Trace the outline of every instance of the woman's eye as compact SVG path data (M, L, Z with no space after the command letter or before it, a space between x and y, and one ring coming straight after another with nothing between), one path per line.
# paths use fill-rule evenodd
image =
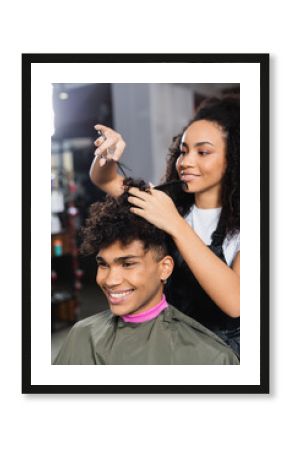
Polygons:
M179 152L180 154L184 154L186 149L184 145L180 144L178 147Z
M205 151L199 151L199 153L198 151L199 155L204 156L209 154L209 152Z

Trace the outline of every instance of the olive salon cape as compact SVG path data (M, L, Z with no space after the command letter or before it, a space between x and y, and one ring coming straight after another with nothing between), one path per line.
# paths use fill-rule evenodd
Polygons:
M59 353L54 362L55 365L161 365L238 365L239 361L231 349L217 336L193 319L185 315L170 305L154 319L140 323L124 322L122 318L115 316L108 310L85 319L75 324L69 333Z

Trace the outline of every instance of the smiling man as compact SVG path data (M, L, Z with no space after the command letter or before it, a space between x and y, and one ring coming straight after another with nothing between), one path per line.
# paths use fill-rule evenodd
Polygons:
M162 296L163 284L171 273L173 268L173 261L171 257L163 253L158 249L145 251L143 242L139 240L135 240L124 247L121 242L117 241L106 248L99 251L96 259L98 267L96 281L102 289L107 297L112 314L126 318L128 314L136 316L142 313L147 314L147 311L159 304Z
M203 364L207 365L230 364L239 364L238 360L229 347L215 335L197 322L167 304L163 291L164 285L172 273L174 264L168 250L168 235L140 217L130 213L127 192L117 198L108 197L105 202L92 205L89 218L83 231L84 239L82 247L83 253L96 253L97 269L96 280L106 296L110 309L78 322L70 332L54 363L59 364L91 365L102 364Z

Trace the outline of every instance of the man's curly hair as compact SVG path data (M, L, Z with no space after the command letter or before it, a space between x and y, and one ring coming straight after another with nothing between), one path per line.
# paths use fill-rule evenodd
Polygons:
M142 180L135 180L131 178L124 179L124 193L120 196L116 198L108 195L105 201L92 204L89 211L89 216L86 220L86 224L81 230L82 239L83 239L80 250L83 255L97 254L100 250L105 248L118 241L124 246L130 245L133 241L138 240L143 243L145 252L151 249L155 250L156 258L161 259L168 254L169 236L163 231L159 229L144 219L131 212L129 208L133 206L128 201L128 189L133 186L145 191L150 187Z
M221 98L214 97L207 99L201 104L194 117L182 131L174 138L168 153L166 173L164 179L165 182L173 181L178 179L178 174L176 168L176 162L180 154L180 144L182 136L188 127L193 123L200 120L205 120L213 122L219 125L224 132L226 143L226 154L227 166L225 174L222 181L222 190L221 194L222 212L220 225L226 233L233 233L240 229L240 103L239 96L233 95L228 95ZM182 191L179 195L175 202L178 209L184 217L194 203L194 194Z

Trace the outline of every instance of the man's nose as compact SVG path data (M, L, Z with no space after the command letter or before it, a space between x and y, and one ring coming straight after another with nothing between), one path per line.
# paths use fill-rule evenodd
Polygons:
M121 284L123 279L122 272L119 268L109 268L104 279L104 283L108 288L120 285Z

